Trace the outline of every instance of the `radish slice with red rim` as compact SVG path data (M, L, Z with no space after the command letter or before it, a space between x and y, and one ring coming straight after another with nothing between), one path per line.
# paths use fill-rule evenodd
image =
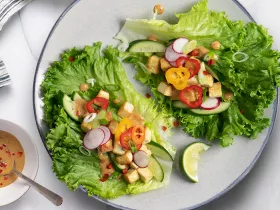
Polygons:
M166 49L165 53L165 57L168 62L175 62L178 58L182 56L182 54L177 53L173 50L172 45L173 44L169 45Z
M111 132L109 128L105 126L100 126L99 129L103 130L105 137L104 135L104 139L102 143L100 144L102 145L107 143L111 138Z
M105 135L104 131L101 129L97 128L97 129L90 130L85 136L83 142L84 147L89 150L91 150L95 149L99 146L100 146L104 139Z
M211 110L217 108L219 106L221 101L219 100L221 99L215 98L207 98L206 101L205 101L201 104L201 108L205 110Z
M179 38L174 41L172 45L172 48L174 52L181 54L183 54L183 52L184 46L190 41L186 38L182 37L183 38Z
M137 152L133 154L133 161L138 167L143 168L147 167L149 163L149 157L145 151L140 150L138 151Z

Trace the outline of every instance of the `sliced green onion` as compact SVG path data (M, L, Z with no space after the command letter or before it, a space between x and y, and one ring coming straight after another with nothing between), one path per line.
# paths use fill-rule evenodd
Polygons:
M109 122L105 119L100 119L99 122L101 125L107 125L108 123Z
M91 152L83 146L81 146L80 145L79 150L83 155L87 156L91 156Z
M239 63L247 61L249 57L248 54L241 52L237 52L232 55L232 60L235 62L241 62ZM244 58L241 59L237 59L237 56L242 57Z
M87 80L87 83L91 84L92 88L94 86L95 80L94 78L91 78Z
M105 89L109 91L117 91L121 88L119 87L121 86L113 84L109 84L107 85L106 85Z

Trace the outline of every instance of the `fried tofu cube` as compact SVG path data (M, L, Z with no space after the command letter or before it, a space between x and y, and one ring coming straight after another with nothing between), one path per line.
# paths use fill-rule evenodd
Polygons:
M160 61L160 66L163 72L164 71L165 72L166 71L170 68L172 67L168 61L164 58L161 58Z
M146 144L150 142L152 138L152 133L149 127L145 127L145 134L143 144Z
M117 121L113 120L112 120L109 125L108 127L113 135L114 134L115 134L117 128L119 124Z
M180 91L174 88L172 88L172 90L170 98L172 100L180 100Z
M148 64L147 65L148 71L154 74L158 74L160 70L160 58L158 56L154 55L152 56L150 56L148 60Z
M118 115L123 118L127 118L128 117L132 114L134 110L134 106L130 103L128 102L126 102L123 104L122 105L118 111Z
M103 90L100 90L96 97L99 97L104 98L108 100L109 100L109 93Z
M143 125L144 123L144 118L135 112L133 112L128 118L130 121L131 119L131 122L135 125L140 124L138 125Z
M126 151L124 155L118 156L117 155L116 160L119 164L123 165L126 165L131 163L133 159L133 156L131 151Z
M138 169L139 167L133 162L130 163L130 168L134 169Z
M161 82L158 87L157 90L161 93L166 96L171 96L172 90L172 86L167 84L166 82Z
M120 142L116 140L114 140L114 144L113 153L119 155L124 155L125 153L125 152L120 144Z
M139 175L141 180L145 183L149 182L153 177L153 173L146 167L147 168L138 168L137 171Z
M220 82L215 82L217 83L214 83L212 87L209 87L209 97L211 98L218 97L222 97L222 86Z
M141 150L145 152L146 152L146 154L150 157L152 153L151 152L147 147L146 145L142 145L140 149Z
M128 170L126 174L123 175L124 179L129 183L131 184L138 180L139 180L139 176L137 170L133 169L129 169L131 170Z
M198 81L198 76L196 75L194 76L188 80L188 86L195 85L200 86L199 82Z
M100 146L99 147L99 152L104 153L110 152L113 151L113 141L110 139L108 142Z
M203 78L198 80L200 81L199 82L201 86L208 87L212 87L214 82L214 79L212 75L208 74L207 75L203 75Z

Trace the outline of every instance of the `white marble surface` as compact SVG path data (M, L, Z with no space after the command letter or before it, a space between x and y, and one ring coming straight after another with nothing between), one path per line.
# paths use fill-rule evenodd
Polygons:
M86 210L89 209L106 209L105 205L86 196L81 191L72 192L67 189L64 184L58 181L51 170L51 161L40 139L34 120L32 102L32 87L34 74L37 60L45 40L52 26L60 14L73 0L35 0L23 10L14 16L3 29L0 36L0 56L4 61L12 77L13 85L0 89L0 118L9 120L19 124L27 130L33 137L36 141L40 156L40 166L38 175L36 180L64 197L64 204L57 209L73 210L80 209ZM280 173L280 154L277 149L280 148L280 141L278 141L280 120L277 120L273 134L259 160L256 165L245 179L233 189L225 195L217 200L201 208L204 210L245 210L249 209L260 210L273 210L279 209L280 189L280 181L279 177ZM264 25L274 37L275 41L275 47L280 46L280 25L278 21L280 18L279 7L280 9L280 0L241 0L243 4L248 10L257 22ZM0 208L2 210L29 210L34 209L47 210L56 209L53 205L49 203L46 199L38 195L38 193L31 189L19 200L12 204Z

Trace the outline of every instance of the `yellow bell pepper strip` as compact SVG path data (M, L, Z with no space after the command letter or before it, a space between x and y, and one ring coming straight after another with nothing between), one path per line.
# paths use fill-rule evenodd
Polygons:
M190 77L190 73L187 68L181 66L177 68L171 68L166 72L165 76L167 80L167 82L172 84L177 90L182 90L187 87L188 80Z
M132 121L127 118L123 118L120 122L115 132L115 139L116 141L120 141L120 137L122 133L123 133L130 128L134 126L132 122Z

